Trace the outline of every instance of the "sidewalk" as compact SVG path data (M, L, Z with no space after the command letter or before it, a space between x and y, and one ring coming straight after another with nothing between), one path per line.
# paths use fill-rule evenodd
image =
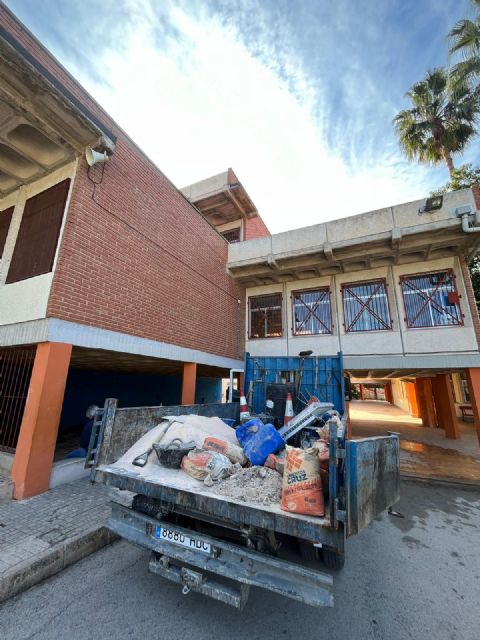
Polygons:
M101 484L92 485L88 480L81 480L62 485L43 494L21 501L10 501L0 505L0 602L5 600L49 577L113 541L116 537L104 527L110 513L109 500L111 489Z

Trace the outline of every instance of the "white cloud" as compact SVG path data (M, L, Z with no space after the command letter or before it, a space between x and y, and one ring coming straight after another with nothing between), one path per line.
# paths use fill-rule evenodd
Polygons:
M335 130L328 129L332 106L327 93L331 87L321 85L321 78L311 78L303 72L294 55L282 61L288 72L288 82L274 71L275 65L265 63L265 56L254 57L233 28L221 23L205 11L195 13L171 7L169 20L177 30L165 35L160 47L153 28L155 17L149 0L135 0L135 19L119 51L107 47L96 61L109 84L103 84L85 71L80 79L106 109L179 188L232 166L250 194L271 230L277 232L425 196L430 189L431 171L402 163L398 150L388 140L381 149L368 142L368 129L386 125L367 121L362 117L381 94L370 78L360 79L361 69L353 60L350 79L341 79L352 108L352 115L342 130L337 119ZM385 102L378 104L378 113L393 115L395 106Z

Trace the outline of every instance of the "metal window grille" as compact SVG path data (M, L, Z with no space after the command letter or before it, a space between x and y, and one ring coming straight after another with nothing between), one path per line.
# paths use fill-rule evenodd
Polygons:
M16 447L25 406L36 351L36 347L28 347L10 348L0 349L0 450L13 453Z
M403 296L405 311L405 320L408 328L447 326L454 326L463 325L463 319L459 302L459 296L456 289L454 272L450 269L441 271L404 276L400 280Z
M392 324L388 300L386 281L384 280L346 284L342 286L342 291L344 314L344 320L345 332L354 332L388 330L392 330Z
M221 235L226 239L228 243L235 243L240 242L241 239L240 234L241 230L239 226L237 228L222 232Z
M283 333L282 318L282 293L253 297L249 297L249 338L260 338L281 337Z
M322 288L298 291L292 292L293 330L293 335L307 335L332 334L332 324L330 294L330 289L327 287Z

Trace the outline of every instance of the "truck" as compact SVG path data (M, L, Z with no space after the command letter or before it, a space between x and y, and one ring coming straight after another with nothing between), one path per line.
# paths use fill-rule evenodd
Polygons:
M107 399L103 408L96 412L86 464L91 467L93 479L117 489L107 527L122 538L151 551L148 570L180 585L183 595L195 591L240 609L245 606L251 586L258 587L313 606L334 606L333 574L342 568L345 561L345 540L365 528L382 512L392 507L399 499L399 440L397 434L359 439L339 438L334 421L329 426L329 482L325 516L317 517L282 511L279 505L265 505L213 494L208 489L185 487L170 474L166 481L152 480L130 470L120 469L113 464L139 439L168 416L195 414L239 422L239 404L233 402L187 406L119 407L116 399ZM271 358L251 358L247 354L245 387L254 395L257 409L263 407L270 385L293 381L300 397L314 396L344 410L344 382L341 353L333 357L275 359Z

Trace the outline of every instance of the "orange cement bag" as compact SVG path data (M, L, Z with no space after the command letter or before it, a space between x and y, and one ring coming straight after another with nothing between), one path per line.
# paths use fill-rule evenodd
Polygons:
M283 478L281 509L287 511L306 515L325 516L320 468L320 461L317 449L302 449L291 447L287 445L286 450L285 468Z
M237 463L243 466L248 462L240 446L233 444L221 439L210 436L203 441L202 449L209 451L214 451L222 454L228 458L233 463Z
M206 476L211 476L212 480L217 480L225 478L232 474L232 465L226 456L216 452L205 451L200 449L194 449L182 458L181 466L182 470L192 477L198 480L205 480Z

